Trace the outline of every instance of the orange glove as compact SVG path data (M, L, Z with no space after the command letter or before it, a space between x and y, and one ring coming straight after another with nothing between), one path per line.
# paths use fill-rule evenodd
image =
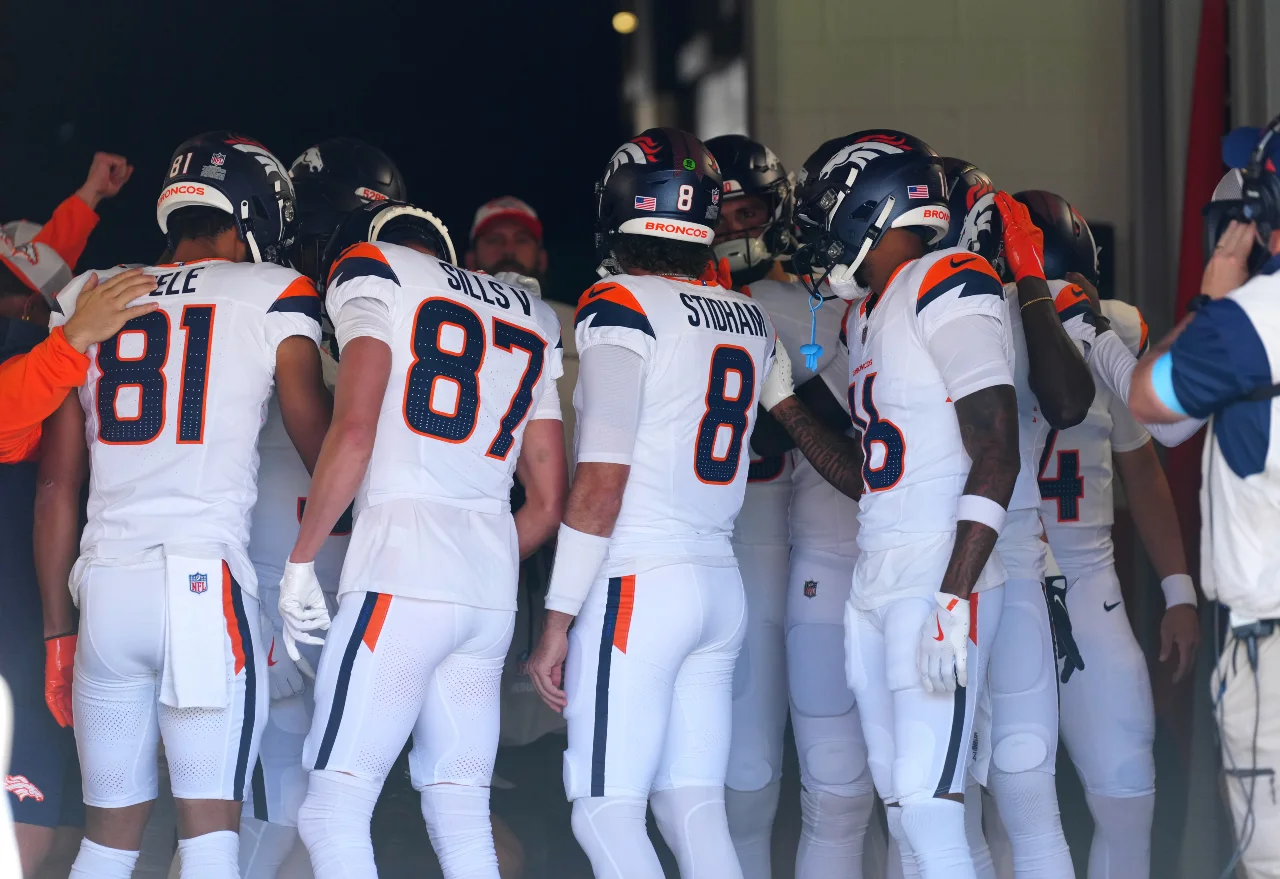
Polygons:
M66 634L45 639L46 651L45 674L45 693L46 703L56 721L63 727L73 726L72 709L72 691L74 660L77 644L77 634Z
M699 280L710 283L714 282L726 289L732 289L732 278L727 258L721 258L716 262L710 262L707 266Z
M1027 207L1005 192L997 192L995 199L1002 221L1004 256L1017 282L1029 276L1044 279L1043 233L1031 220Z

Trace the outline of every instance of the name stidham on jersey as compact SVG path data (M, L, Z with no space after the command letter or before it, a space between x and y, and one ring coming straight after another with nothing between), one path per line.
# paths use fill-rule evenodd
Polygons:
M766 338L769 333L762 311L756 304L724 300L685 292L680 292L680 300L690 314L686 318L690 326L724 332L729 332Z

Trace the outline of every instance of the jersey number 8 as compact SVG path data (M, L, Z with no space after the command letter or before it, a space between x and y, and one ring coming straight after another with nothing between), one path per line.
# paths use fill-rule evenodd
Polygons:
M737 474L743 443L747 430L749 412L753 404L755 373L753 360L746 350L737 346L719 345L712 352L706 401L706 411L699 425L695 451L695 472L701 482L720 485L731 483ZM725 428L730 431L728 441L722 444L717 441ZM722 451L718 454L718 447L723 445Z
M100 374L96 391L99 440L107 444L147 444L158 438L164 429L167 387L163 370L168 360L170 336L170 318L164 311L158 310L127 321L117 334L99 345L96 361ZM176 442L180 444L202 444L210 351L215 310L215 305L188 305L183 308L179 324L186 334L183 352L179 419ZM136 388L137 405L131 408L135 414L121 415L121 390ZM121 352L121 341L126 338L137 341L128 354ZM141 354L131 350L140 344Z
M477 422L481 391L479 374L486 352L485 327L479 316L469 308L450 299L432 298L424 301L417 311L412 342L415 359L408 372L403 408L406 424L416 433L451 443L462 443L470 439ZM542 373L546 341L533 332L493 317L492 343L496 347L509 353L518 348L528 354L528 361L524 373L486 453L488 457L505 460L515 442L515 432L531 408L534 388ZM451 411L435 409L435 395L441 382L455 385L456 401ZM447 335L456 341L461 333L460 344L441 348L441 340Z

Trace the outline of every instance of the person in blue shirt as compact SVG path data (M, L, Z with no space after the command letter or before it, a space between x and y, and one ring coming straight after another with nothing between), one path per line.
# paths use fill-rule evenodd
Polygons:
M1231 221L1213 249L1193 311L1142 359L1134 371L1128 400L1132 413L1142 422L1173 423L1191 418L1210 420L1202 465L1201 510L1201 584L1206 595L1226 606L1231 628L1212 680L1212 697L1219 726L1229 799L1239 839L1236 856L1250 877L1280 876L1280 806L1273 795L1275 771L1280 765L1280 699L1268 698L1280 674L1280 519L1280 442L1276 441L1280 417L1280 184L1267 142L1280 128L1280 119L1260 134L1257 129L1229 136L1223 151L1229 165L1245 168L1240 143L1254 166L1245 173L1246 187L1263 198L1238 203L1251 209L1253 222Z

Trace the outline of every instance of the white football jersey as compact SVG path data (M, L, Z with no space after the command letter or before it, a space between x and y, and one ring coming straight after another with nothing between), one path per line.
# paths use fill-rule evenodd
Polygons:
M559 322L551 307L529 292L402 246L378 242L358 244L345 251L331 269L325 302L339 327L345 305L361 298L383 303L388 315L392 364L370 463L355 500L355 525L339 592L369 590L499 609L515 609L518 564L515 528L510 511L510 494L525 427L563 370Z
M283 566L296 541L310 485L311 478L284 427L277 396L273 393L268 404L267 415L258 440L260 463L258 475L258 496L252 512L249 547L249 557L260 576L262 586L278 586L283 574ZM332 595L336 595L343 562L353 525L352 510L348 509L338 521L316 555L315 572L322 588ZM321 347L321 358L331 359L329 354Z
M82 558L123 559L161 547L190 554L211 553L226 560L242 587L256 595L256 579L246 553L250 514L257 494L258 437L274 382L277 346L287 337L297 335L320 341L320 300L312 283L293 270L274 265L207 260L144 269L157 278L158 311L130 320L112 339L89 348L90 369L78 396L86 414L86 437L92 470L87 523L81 539ZM60 325L71 317L87 274L75 279L57 298L63 313L52 315L51 324ZM123 270L119 268L98 273L103 280Z
M1042 517L1051 548L1064 574L1072 579L1112 565L1114 550L1110 534L1114 518L1112 453L1136 450L1150 439L1145 429L1133 418L1124 402L1118 400L1095 375L1096 395L1084 422L1065 431L1050 430L1038 463L1038 479ZM1147 327L1136 307L1114 300L1106 300L1101 305L1113 328L1135 356L1141 356L1147 345Z
M708 281L693 281L654 276L616 275L596 283L581 296L575 318L575 337L579 353L596 344L617 344L639 355L645 363L642 405L628 481L611 539L606 574L638 573L675 561L734 565L730 539L747 484L750 438L760 389L772 363L775 334L767 314L748 297ZM581 393L574 392L579 424L583 422Z
M741 509L734 522L732 538L735 544L786 546L791 542L788 518L792 498L794 469L792 453L763 457L757 456L747 448L750 455L747 484Z
M848 396L854 425L862 433L865 489L860 503L858 545L863 553L894 549L955 533L956 507L972 464L963 446L955 410L940 372L927 348L930 338L950 321L968 314L994 317L1005 329L1005 355L1012 366L1012 340L1008 336L1008 312L1001 283L987 261L967 251L951 248L931 253L898 269L881 296L869 296L849 315L846 326L850 360ZM1003 570L995 553L975 588L985 588L1003 582ZM896 581L870 585L886 592L906 587ZM922 587L936 590L936 583Z
M797 388L818 374L832 372L847 376L847 350L839 341L845 304L836 297L828 294L816 312L816 337L823 350L815 369L809 368L799 348L810 342L812 334L811 295L800 281L789 282L765 280L751 285L743 291L764 308L776 329L777 335L791 356L794 382ZM812 466L799 450L793 450L785 456L782 471L790 478L791 487L781 508L783 518L782 533L791 546L852 556L856 554L857 504L830 485ZM772 472L780 466L771 460L758 462L753 458L746 499L738 526L753 513L754 495L762 493L757 473ZM836 393L836 397L847 410L847 399L845 393ZM777 513L774 505L769 512Z

